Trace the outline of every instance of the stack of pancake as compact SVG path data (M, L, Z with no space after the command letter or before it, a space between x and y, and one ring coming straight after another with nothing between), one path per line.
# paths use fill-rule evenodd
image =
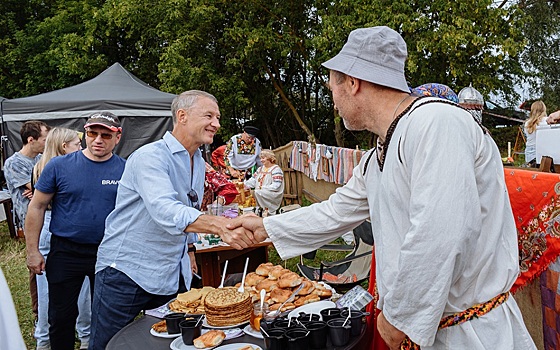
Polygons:
M247 291L241 293L234 287L225 287L220 289L214 289L207 294L204 303L204 307L206 314L207 323L211 326L227 326L240 324L249 321L252 310L252 300L249 292Z

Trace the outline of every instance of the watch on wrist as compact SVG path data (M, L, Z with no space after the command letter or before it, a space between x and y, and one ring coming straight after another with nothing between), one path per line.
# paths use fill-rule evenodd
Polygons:
M193 246L188 246L188 250L187 251L188 253L192 252L196 252L197 250L195 245L191 245Z

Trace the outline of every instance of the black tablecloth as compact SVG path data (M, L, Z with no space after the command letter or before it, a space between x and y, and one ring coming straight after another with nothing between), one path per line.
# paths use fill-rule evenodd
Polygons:
M170 349L170 344L174 339L156 337L150 334L150 330L152 325L161 320L151 316L143 316L127 326L117 333L111 340L105 350L165 350ZM244 336L224 341L222 344L249 343L257 345L264 349L264 340L246 335ZM364 333L367 327L363 326L361 336L352 339L350 343L343 348L327 347L332 350L339 349L366 349Z

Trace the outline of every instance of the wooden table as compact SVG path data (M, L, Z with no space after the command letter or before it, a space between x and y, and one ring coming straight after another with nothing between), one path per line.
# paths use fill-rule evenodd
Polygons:
M242 273L244 268L246 257L249 257L249 262L248 271L255 271L260 264L268 261L268 248L273 242L262 242L250 248L241 250L237 250L229 246L220 245L210 248L202 249L198 249L195 255L196 259L202 279L202 286L208 286L217 287L220 285L224 262L228 260L227 274Z
M156 337L150 334L150 330L152 325L161 319L147 315L136 320L119 331L110 341L107 345L106 350L169 350L171 342L175 339L169 339ZM341 347L333 348L328 340L326 350L341 350L366 349L367 337L364 337L366 327L364 326L360 335L352 338L347 346ZM221 345L240 343L249 343L257 345L264 349L264 340L247 335L224 341Z

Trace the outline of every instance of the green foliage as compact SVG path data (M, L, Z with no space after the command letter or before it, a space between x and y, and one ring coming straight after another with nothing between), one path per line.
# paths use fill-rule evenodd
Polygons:
M342 130L336 121L331 98L326 84L328 77L321 64L339 51L351 30L364 26L387 25L401 32L410 49L406 73L411 86L432 82L444 83L457 90L471 83L485 95L491 92L514 96L512 89L518 78L526 75L519 64L519 56L526 43L521 31L526 22L524 13L514 4L500 9L489 0L475 2L437 1L340 0L335 2L320 0L290 0L286 1L172 0L58 0L22 2L7 0L0 4L3 15L0 23L6 30L0 34L0 95L11 98L44 92L76 84L94 76L116 61L152 86L174 93L196 88L209 91L219 99L223 117L220 135L224 141L248 121L262 129L261 140L265 147L283 145L292 140L305 140L312 135L321 143L350 147L368 148L372 135Z
M528 16L527 24L524 27L524 34L527 39L527 46L522 56L523 62L532 76L530 81L533 92L529 98L542 99L547 106L549 112L560 109L560 84L557 79L560 74L560 37L558 34L560 31L560 4L558 1L536 0L520 1L520 7L525 11Z
M489 129L490 132L499 149L502 150L502 156L507 157L508 142L511 142L512 152L514 147L516 138L519 128L518 126L510 126L506 127L493 128Z

